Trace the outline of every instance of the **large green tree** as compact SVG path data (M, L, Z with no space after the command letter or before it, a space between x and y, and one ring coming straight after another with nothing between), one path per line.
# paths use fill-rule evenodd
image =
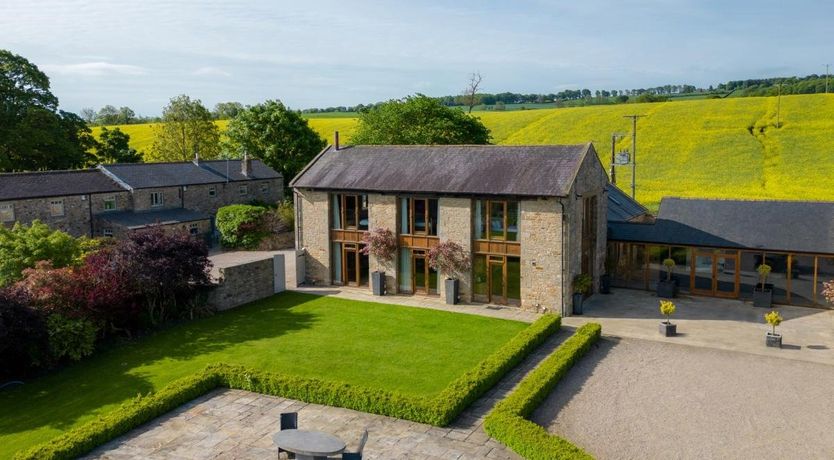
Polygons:
M58 110L58 99L51 93L49 79L38 67L19 55L0 49L0 171L12 171L77 168L86 165L91 159L89 151L95 146L95 140L85 122L75 114Z
M98 162L103 164L114 163L133 163L142 162L142 154L129 146L130 136L122 131L118 127L111 129L102 126L99 136L99 143L96 149L96 157Z
M378 105L360 115L356 132L352 137L352 144L393 144L397 145L416 144L488 144L490 140L490 132L479 119L471 116L458 109L446 107L439 100L419 94L400 100L392 100Z
M220 132L213 120L212 114L202 103L199 99L192 100L188 95L181 95L171 99L169 104L164 108L161 122L155 126L155 138L152 149L145 157L147 161L191 161L197 151L201 159L217 159L220 155Z
M286 185L326 144L308 124L307 120L298 113L287 108L279 101L269 100L263 103L248 107L230 121L226 133L225 149L230 157L240 157L244 151L258 158L282 174Z

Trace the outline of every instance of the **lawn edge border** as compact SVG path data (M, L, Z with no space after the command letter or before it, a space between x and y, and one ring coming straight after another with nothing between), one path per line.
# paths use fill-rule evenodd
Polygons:
M535 460L578 459L593 459L589 454L566 439L549 433L541 426L527 419L530 415L549 395L555 386L601 336L601 325L597 323L587 323L576 330L574 334L545 359L540 365L526 376L509 396L497 403L487 416L484 423L484 428L487 434L525 458Z
M434 398L409 396L396 392L367 388L358 385L285 375L256 370L237 365L222 363L211 364L201 371L174 381L156 392L138 396L120 407L54 438L16 453L14 459L71 459L85 454L103 444L218 388L239 389L312 403L345 408L439 426L447 426L468 406L497 383L501 378L561 327L561 317L553 314L545 314L521 331L473 368L454 380Z

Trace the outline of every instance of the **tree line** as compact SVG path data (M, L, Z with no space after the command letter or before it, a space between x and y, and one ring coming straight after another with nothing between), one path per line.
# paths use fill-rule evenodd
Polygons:
M82 108L79 114L82 119L90 125L99 126L120 125L154 123L162 121L161 117L157 116L140 116L130 107L124 106L117 108L112 105L105 105L98 110L88 107ZM211 112L212 118L216 120L225 120L233 118L245 108L242 103L230 101L232 102L221 102L216 104Z

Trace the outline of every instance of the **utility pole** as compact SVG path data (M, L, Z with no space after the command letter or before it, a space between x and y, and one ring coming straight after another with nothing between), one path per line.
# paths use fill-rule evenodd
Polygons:
M636 199L636 134L637 122L638 118L646 116L644 115L639 115L636 114L632 115L625 115L624 118L631 118L632 122L632 181L631 185L632 191L632 199Z
M778 85L777 107L776 122L776 128L780 128L780 116L781 100L781 96L782 82L779 82Z
M825 64L826 71L825 86L825 94L828 94L829 90L829 68L830 64Z

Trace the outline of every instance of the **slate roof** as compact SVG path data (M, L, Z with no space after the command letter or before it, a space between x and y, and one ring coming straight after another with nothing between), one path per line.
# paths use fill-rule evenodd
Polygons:
M134 189L181 186L226 182L227 160L215 160L211 161L201 161L198 165L191 162L118 164L103 165L100 167ZM252 159L252 175L247 178L241 174L241 160L228 160L229 181L241 181L280 178L280 174L269 167L259 160Z
M348 146L337 150L330 146L323 151L290 183L292 187L335 190L351 190L377 192L434 193L478 195L551 196L567 196L583 159L588 152L595 154L591 143L579 145L506 146L488 145Z
M834 202L722 200L665 198L661 202L659 214L654 224L644 224L617 222L609 222L609 239L613 240L730 248L834 254Z
M78 195L124 191L120 185L100 171L93 169L88 170L54 171L15 173L0 174L0 201Z
M650 215L649 211L642 205L616 186L615 184L607 183L606 188L608 199L608 207L607 218L608 222L627 222L636 220Z
M191 222L210 219L209 215L201 212L180 208L140 212L128 211L121 211L101 214L97 215L99 219L132 229L142 228L154 225L164 225Z

